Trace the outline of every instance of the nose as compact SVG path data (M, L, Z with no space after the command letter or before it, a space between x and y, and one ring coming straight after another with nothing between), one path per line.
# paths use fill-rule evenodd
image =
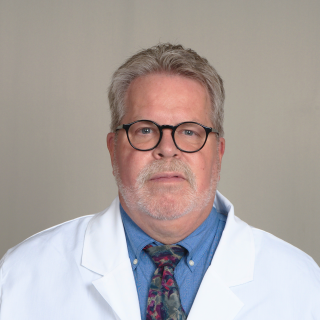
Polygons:
M170 129L163 129L162 139L161 140L158 146L154 149L153 150L153 156L157 159L168 158L175 157L179 157L181 152L175 145L172 135L172 130Z

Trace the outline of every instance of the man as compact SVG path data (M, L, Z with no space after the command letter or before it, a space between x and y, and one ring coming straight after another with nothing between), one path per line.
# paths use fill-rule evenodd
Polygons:
M158 319L271 320L309 320L320 319L320 270L313 260L301 251L267 233L250 227L235 216L232 204L216 190L225 146L223 135L223 110L224 92L222 80L208 61L189 49L168 44L159 45L140 52L129 59L115 72L109 91L109 99L112 117L111 131L108 135L107 142L119 191L119 198L115 199L109 208L98 214L75 219L37 234L9 251L1 262L1 320L16 319L119 319L123 320Z

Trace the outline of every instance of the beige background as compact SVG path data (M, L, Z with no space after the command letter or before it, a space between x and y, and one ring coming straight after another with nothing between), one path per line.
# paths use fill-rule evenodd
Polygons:
M320 263L319 241L320 137L320 4L318 0L287 0L275 1L253 0L234 1L150 0L128 1L90 0L1 0L0 5L0 99L1 107L0 130L1 173L0 198L0 257L8 249L34 233L78 216L98 212L107 207L117 192L111 172L105 137L109 129L109 116L106 92L112 72L128 57L139 49L161 42L169 41L191 47L209 59L224 79L227 95L225 110L226 151L219 190L234 203L237 215L254 226L266 230L304 250Z

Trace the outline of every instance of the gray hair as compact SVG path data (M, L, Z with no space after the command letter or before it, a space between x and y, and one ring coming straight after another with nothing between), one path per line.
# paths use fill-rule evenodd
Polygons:
M191 49L186 49L181 45L174 45L167 43L163 44L159 44L150 48L142 50L131 57L122 65L117 69L113 75L111 84L109 88L108 96L111 113L111 131L115 132L116 128L125 114L125 99L128 88L132 81L137 78L145 75L157 73L166 73L181 76L195 80L204 86L207 90L209 94L211 102L211 119L215 129L219 131L219 136L223 137L224 133L223 126L223 121L224 111L223 107L225 95L222 79L205 58L199 56L196 52Z

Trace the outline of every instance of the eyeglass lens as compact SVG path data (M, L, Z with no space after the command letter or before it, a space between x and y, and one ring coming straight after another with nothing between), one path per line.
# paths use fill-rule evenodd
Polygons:
M158 127L153 123L148 121L140 121L131 125L128 132L129 139L132 145L136 148L142 150L146 150L154 148L158 144L160 137L160 131ZM174 133L174 137L176 144L181 150L191 152L195 151L201 148L204 143L206 139L206 133L205 129L201 126L197 124L193 123L184 123L179 125Z

